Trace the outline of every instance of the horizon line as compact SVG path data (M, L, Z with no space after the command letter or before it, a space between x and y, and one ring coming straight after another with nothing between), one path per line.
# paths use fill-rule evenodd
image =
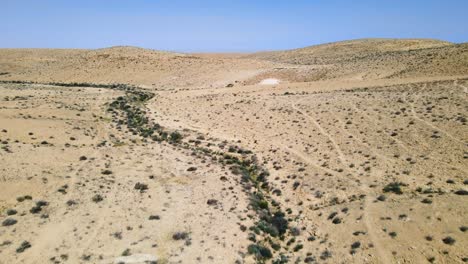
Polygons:
M414 40L418 40L437 41L444 42L455 45L460 44L468 43L468 42L454 42L446 40L434 38L403 38L381 37L366 37L362 38L357 38L323 42L309 45L291 48L281 49L259 49L247 51L235 50L221 50L223 49L209 51L207 50L192 50L194 51L187 50L183 51L179 50L174 50L160 49L134 45L120 44L109 46L89 48L91 47L19 47L0 47L0 49L12 49L25 50L29 49L44 50L90 50L88 51L116 48L135 48L148 50L162 52L175 53L198 54L246 54L266 52L284 51L293 50L337 43L357 41L372 40L408 40L406 41Z

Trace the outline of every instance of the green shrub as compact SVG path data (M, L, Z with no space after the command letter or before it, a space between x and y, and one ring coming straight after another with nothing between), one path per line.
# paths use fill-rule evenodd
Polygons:
M177 143L181 141L182 140L182 136L179 132L175 131L171 133L170 136L170 141Z
M298 244L294 247L293 251L296 252L302 249L303 247L303 245L302 244Z
M394 183L390 183L383 188L383 191L387 193L387 192L391 192L399 195L403 194L403 193L401 189L402 186L407 186L406 184L399 182L392 182Z
M256 258L260 260L265 259L269 259L273 257L271 250L263 246L255 244L252 244L248 246L248 253L254 255L255 255Z
M269 234L270 235L273 237L277 237L279 234L279 232L276 227L269 223L263 220L262 219L259 223L258 221L257 227L265 233Z

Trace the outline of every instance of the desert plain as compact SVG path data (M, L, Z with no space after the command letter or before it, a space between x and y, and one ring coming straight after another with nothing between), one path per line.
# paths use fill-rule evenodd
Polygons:
M0 263L464 263L468 262L468 126L468 45L428 39L363 39L325 44L293 50L237 54L190 54L158 51L132 47L115 47L93 50L67 49L0 49Z

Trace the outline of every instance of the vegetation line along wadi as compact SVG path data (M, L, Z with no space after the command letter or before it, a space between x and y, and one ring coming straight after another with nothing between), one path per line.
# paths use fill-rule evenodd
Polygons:
M294 238L288 239L294 231L289 229L289 222L294 222L294 219L288 218L281 208L281 204L271 198L271 188L268 182L269 172L262 167L256 156L252 151L244 149L238 146L231 146L227 152L220 148L216 149L200 147L192 141L183 141L184 135L177 131L169 131L158 124L150 121L146 114L146 103L150 100L155 99L155 94L139 87L125 84L64 83L53 82L49 83L40 83L25 81L0 81L0 83L29 84L36 84L67 87L102 88L126 92L124 96L120 96L108 104L107 111L111 113L117 127L126 126L128 133L141 136L145 140L160 142L164 141L169 143L204 155L220 164L229 166L232 174L242 179L243 189L250 198L249 209L255 211L257 216L249 215L256 223L248 229L252 231L250 238L251 242L246 253L254 255L259 263L274 258L274 264L287 263L288 259L285 254L292 246L295 251L303 247L302 243L294 245ZM188 130L183 130L188 134Z

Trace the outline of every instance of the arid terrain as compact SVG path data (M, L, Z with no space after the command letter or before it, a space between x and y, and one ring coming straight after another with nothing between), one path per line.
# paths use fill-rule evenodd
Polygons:
M97 50L45 49L0 49L0 263L381 263L468 263L468 126L468 45L421 39L364 39L326 44L294 50L241 54L188 54L164 52L131 47L115 47Z

